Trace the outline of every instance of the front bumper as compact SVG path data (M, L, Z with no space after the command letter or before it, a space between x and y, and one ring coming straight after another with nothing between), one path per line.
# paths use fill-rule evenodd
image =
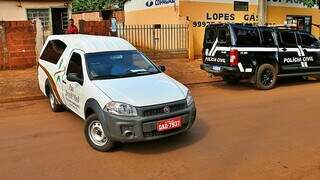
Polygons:
M195 120L196 116L196 108L194 102L193 105L182 110L177 111L167 114L154 115L145 117L140 116L134 117L124 117L113 115L109 113L105 112L105 116L110 136L113 141L122 142L132 142L145 141L157 139L166 137L181 133L191 128ZM180 128L164 131L158 133L156 125L158 121L175 117L179 117L177 116L181 116L182 120L182 125ZM128 131L132 132L132 136L126 136L125 132L129 132Z
M220 68L220 70L219 71L215 70L213 70L213 66L215 65L206 64L202 64L201 63L200 68L203 70L209 73L211 73L218 76L229 75L241 74L241 73L238 68L238 67L223 66L219 66Z

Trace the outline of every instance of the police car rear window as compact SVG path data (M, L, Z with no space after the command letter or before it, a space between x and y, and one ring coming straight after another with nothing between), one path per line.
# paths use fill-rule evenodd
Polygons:
M234 32L236 36L237 41L236 41L237 46L244 47L255 47L261 45L261 42L259 34L257 28L239 27L234 27Z
M272 30L270 29L262 29L261 27L260 31L262 36L263 42L263 46L275 46L276 44L273 37L272 32Z
M205 34L205 38L207 43L214 43L216 40L217 36L216 29L207 29Z

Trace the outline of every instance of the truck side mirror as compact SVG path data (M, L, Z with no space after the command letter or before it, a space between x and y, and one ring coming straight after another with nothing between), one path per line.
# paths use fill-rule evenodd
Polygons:
M159 68L162 72L165 72L166 71L166 67L164 65L160 65Z
M82 79L78 73L70 73L68 74L67 75L67 79L72 82L77 82L81 85L83 85L83 77Z

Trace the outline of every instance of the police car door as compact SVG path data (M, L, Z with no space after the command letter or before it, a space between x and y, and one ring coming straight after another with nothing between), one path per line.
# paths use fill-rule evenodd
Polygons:
M300 34L299 32L300 37L300 41L299 44L301 45L303 52L304 56L303 59L303 63L304 63L306 67L308 67L310 71L314 70L315 69L320 69L320 41L318 40L310 34L301 32Z
M80 116L84 115L83 114L84 104L85 97L84 96L84 64L84 59L83 54L81 51L75 50L71 52L67 66L66 72L62 78L62 80L64 92L63 94L66 106Z
M279 60L281 67L282 70L287 71L298 70L301 66L301 62L302 56L301 51L298 46L296 33L294 31L286 30L279 30L277 33L277 37L279 45Z

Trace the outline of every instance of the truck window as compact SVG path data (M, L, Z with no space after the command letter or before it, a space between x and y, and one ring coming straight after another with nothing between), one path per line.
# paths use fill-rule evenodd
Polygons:
M219 28L217 29L218 43L221 44L229 46L231 43L231 38L229 30L226 28Z
M263 41L262 45L263 43L263 45L268 47L272 47L276 46L272 33L273 31L270 29L260 29Z
M282 31L280 32L281 42L284 44L282 45L289 46L297 46L297 43L295 33L292 31Z
M300 33L301 40L302 42L302 46L307 47L312 47L310 48L314 47L312 48L316 47L320 47L318 46L320 45L318 40L316 38L309 34L305 33Z
M74 52L71 57L69 63L67 71L67 74L71 73L75 73L79 74L80 77L83 78L83 72L82 63L82 59L80 54Z
M259 33L257 28L238 27L237 27L235 27L234 30L237 40L237 46L242 47L253 47L260 46L261 44Z
M205 40L206 38L206 43L214 43L216 40L217 36L216 29L214 28L208 28L206 31Z
M63 42L59 40L52 40L50 41L49 41L43 52L40 57L40 59L54 64L57 64L61 56L65 50L66 48L66 44Z

